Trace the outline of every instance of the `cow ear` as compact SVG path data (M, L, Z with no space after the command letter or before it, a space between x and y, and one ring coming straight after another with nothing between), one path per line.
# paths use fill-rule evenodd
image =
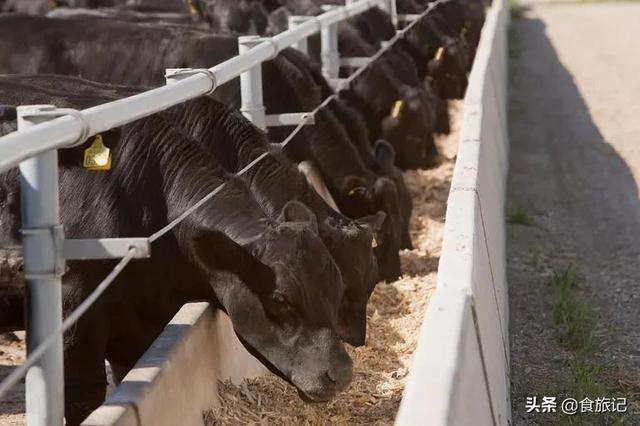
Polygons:
M7 105L0 105L0 122L11 121L15 121L17 118L17 111L15 106Z
M388 168L393 166L395 162L395 149L386 141L382 139L375 142L374 148L374 152L376 163L383 168Z
M285 204L280 214L279 219L280 222L300 222L309 224L316 233L318 233L318 224L316 215L305 205L299 201L291 200Z
M275 274L271 269L251 254L250 249L244 247L232 240L224 234L218 231L207 230L198 232L191 240L191 255L202 269L206 271L222 270L230 272L236 275L259 297L263 297L272 293L275 288Z
M359 218L355 221L360 225L369 228L376 235L381 230L383 225L386 218L386 213L382 211L378 211L375 215L372 215Z

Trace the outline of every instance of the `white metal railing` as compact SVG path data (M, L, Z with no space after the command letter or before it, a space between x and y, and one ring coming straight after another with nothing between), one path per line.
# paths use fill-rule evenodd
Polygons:
M219 86L237 77L241 79L242 113L260 128L284 125L297 125L282 143L284 147L306 124L312 124L316 113L337 98L337 92L326 99L312 112L266 115L262 95L261 64L277 56L280 51L291 46L306 52L308 37L320 32L323 73L334 87L345 88L436 6L450 0L436 0L421 13L402 20L410 22L370 58L340 58L337 43L337 23L379 6L389 12L395 25L398 21L394 0L347 0L347 5L326 7L326 12L318 16L294 17L288 22L290 29L270 38L251 36L239 38L239 55L208 69L171 69L166 72L167 85L132 96L83 110L58 109L50 105L18 106L18 131L0 138L0 173L19 165L21 175L23 243L25 279L29 295L27 312L32 313L27 322L28 359L0 384L0 398L26 374L26 392L27 420L30 425L62 425L64 421L62 335L100 296L132 259L150 257L150 244L169 231L219 192L225 184L216 188L166 226L147 238L127 238L71 240L65 238L59 215L57 149L81 145L91 136L135 121L191 99L212 93ZM66 259L103 259L122 259L109 274L66 320L62 322L61 281ZM356 71L344 80L338 79L339 66L360 66ZM268 154L262 154L237 174L242 175L261 161Z

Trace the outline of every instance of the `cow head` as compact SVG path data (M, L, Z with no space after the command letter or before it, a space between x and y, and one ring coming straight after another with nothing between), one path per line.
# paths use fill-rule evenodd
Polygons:
M339 199L340 208L348 217L361 218L381 211L387 214L379 230L375 235L377 246L373 249L379 265L380 279L393 280L400 276L400 262L398 252L400 246L399 237L402 232L402 224L397 191L393 182L385 177L378 177L369 182L360 176L349 175L343 180Z
M360 219L355 222L329 217L320 224L320 233L325 244L335 259L338 265L346 265L341 270L345 286L345 292L339 308L338 323L338 332L342 340L354 346L364 345L366 336L366 309L368 301L378 279L378 265L373 251L376 244L374 234L379 232L386 216L382 211L377 214Z
M434 147L430 138L434 128L435 113L426 100L421 92L414 90L407 90L403 98L396 101L392 105L388 116L383 119L382 126L382 133L384 138L395 148L397 164L402 169L429 167L432 163L434 154Z
M432 53L432 58L429 62L428 67L428 76L433 85L437 87L439 96L445 99L458 99L463 97L466 88L469 50L463 38L456 38L443 36L441 43Z
M395 166L395 150L389 143L384 140L378 140L374 145L374 156L377 168L381 171L383 175L389 177L395 185L397 191L402 225L400 237L400 247L404 249L413 249L412 242L409 233L410 220L413 208L413 201L405 182L402 172Z
M295 386L304 398L314 401L327 401L351 382L352 362L336 332L338 309L344 290L344 285L338 268L319 238L316 218L310 210L300 203L292 201L283 208L279 222L267 226L253 237L236 239L238 243L226 241L221 245L209 233L196 240L196 260L207 271L226 269L235 273L242 281L210 279L217 298L231 319L236 333L247 349L272 371Z
M203 20L207 21L211 26L214 32L230 32L238 34L264 34L268 24L268 13L259 0L237 0L233 1L225 0L198 0L198 8Z

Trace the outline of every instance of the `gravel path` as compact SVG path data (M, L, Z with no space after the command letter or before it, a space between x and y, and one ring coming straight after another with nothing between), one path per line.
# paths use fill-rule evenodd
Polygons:
M529 424L533 419L524 415L524 397L546 392L559 378L554 376L567 353L557 346L550 315L547 283L552 269L571 263L577 265L590 302L599 319L598 337L602 344L598 356L603 364L615 366L626 375L632 389L637 389L640 372L640 203L637 195L640 173L640 3L523 3L528 8L523 17L512 21L511 48L512 54L510 100L511 167L509 181L509 207L526 209L538 225L534 227L510 225L508 235L509 277L511 302L512 386L513 419L515 424Z

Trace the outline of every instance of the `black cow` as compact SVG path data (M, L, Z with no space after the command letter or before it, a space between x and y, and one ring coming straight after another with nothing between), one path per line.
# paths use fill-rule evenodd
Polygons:
M259 0L239 0L235 1L223 0L198 0L198 7L201 11L203 19L210 24L211 30L215 32L227 32L241 34L263 34L267 27L268 21L265 8Z
M419 90L422 94L424 103L431 106L435 114L434 132L447 134L450 130L449 116L446 102L435 94L429 81L425 81L420 72L416 58L412 56L409 41L422 33L414 34L410 32L407 37L399 40L391 46L383 56L391 65L391 69L400 80L411 87ZM373 8L349 20L350 24L354 25L362 39L376 50L381 48L380 42L389 40L395 36L396 31L389 15L378 8ZM421 46L428 46L431 40L426 39L419 42ZM340 0L331 0L332 3L339 4Z
M185 25L198 24L199 28L218 33L253 34L261 34L266 30L267 22L267 15L259 1L242 0L231 2L223 0L204 1L200 0L188 0L183 4L179 4L174 7L164 7L160 4L153 5L149 4L145 5L115 4L125 2L106 2L97 7L100 2L94 2L83 7L58 7L50 10L46 15L55 18L93 18L114 19L127 22L167 23Z
M412 213L413 205L411 196L407 188L401 171L394 165L395 151L386 141L378 140L373 147L364 119L360 113L346 104L344 100L339 97L330 103L327 107L344 127L348 134L349 139L353 144L366 167L378 175L390 177L395 184L398 195L401 216L399 233L400 237L400 247L411 249L412 245L409 233L409 221ZM333 95L333 91L321 74L318 65L308 60L307 56L302 53L292 49L288 49L281 54L289 61L294 64L302 74L300 87L312 88L311 81L317 86L320 92L318 97L324 99ZM301 89L299 96L309 98Z
M389 63L389 57L384 56L369 66L367 70L353 82L352 87L343 91L343 97L365 115L368 128L373 139L383 138L389 141L396 149L398 166L405 169L427 167L433 163L435 148L432 134L435 124L435 111L420 82L404 80L405 75ZM347 23L343 23L339 26L338 37L341 56L348 57L372 56L377 50L360 37L359 33ZM273 32L285 30L287 13L313 15L322 12L317 5L292 1L286 2L286 8L279 8L272 12L270 28ZM320 56L320 36L316 35L309 38L309 48L311 56L318 60Z
M64 20L18 16L0 18L5 25L0 28L0 35L17 36L12 45L26 43L21 53L3 55L9 50L8 45L0 49L3 56L0 68L1 72L18 72L55 73L79 75L100 81L138 85L159 84L164 68L191 66L197 68L221 62L237 54L237 42L233 37L214 35L193 29L141 24L136 25L100 20ZM334 182L340 180L333 188L344 201L350 216L355 218L371 214L374 207L383 206L391 222L388 226L398 231L397 202L391 201L395 188L387 183L374 188L372 179L365 179L370 192L350 191L361 186L363 174L344 182L345 175L335 170ZM399 273L398 243L384 244L388 248L381 269L385 278L397 277ZM281 102L290 102L291 98L278 89L284 84L265 84L265 89L274 91L264 97L274 113L277 108L293 106ZM234 80L216 90L214 97L229 105L237 105L239 101L238 81ZM327 132L332 131L331 137L340 137L339 123L324 128ZM21 28L37 25L40 29L36 35ZM386 232L388 242L398 238L393 232ZM321 129L311 134L324 137ZM273 73L274 77L264 77L268 83L278 75ZM265 76L269 71L269 65L265 63L264 70ZM149 50L154 54L142 55L138 54ZM348 148L348 142L341 144L342 148ZM320 124L313 127L320 129Z
M470 50L465 38L463 29L464 23L456 13L446 13L452 11L451 6L446 3L436 7L416 25L417 31L426 31L431 39L437 40L438 44L435 55L428 63L427 69L429 77L437 94L444 98L463 98L466 88L469 65ZM420 13L424 11L425 7L414 0L398 0L397 6L400 13Z
M91 172L82 167L83 147L60 151L61 210L67 236L73 238L135 237L151 235L222 183L226 185L222 191L167 234L153 243L151 259L132 263L117 279L115 283L65 337L67 423L77 424L103 400L105 387L104 358L110 360L118 379L122 378L184 302L206 298L229 315L237 334L245 346L275 373L296 386L304 397L314 401L327 400L347 386L350 380L352 364L336 334L339 306L345 289L340 272L318 236L318 219L305 205L295 201L285 203L276 221L264 213L242 179L228 176L212 155L179 131L160 114L102 134L103 142L112 150L113 168L106 172ZM56 92L19 84L14 80L0 79L2 98L13 104L51 102L62 106L85 107L99 103L114 92L108 91L93 99L82 86L75 91ZM63 283L65 313L74 308L113 267L114 261L71 261ZM0 223L15 223L15 227L2 236L1 241L16 245L19 204L17 170L0 175ZM69 93L79 93L75 100ZM99 93L93 84L91 92Z
M85 18L115 20L137 23L146 23L160 22L169 24L186 25L191 25L202 24L198 21L194 23L192 16L184 13L164 12L142 12L121 8L98 8L94 9L82 8L60 7L47 12L46 16L52 18L60 18L64 19L71 18ZM205 23L199 26L203 29L208 29L209 25Z
M24 13L34 15L42 15L48 12L55 4L48 0L2 0L0 3L0 13Z
M429 14L405 33L405 37L397 43L398 47L408 53L413 59L421 78L427 77L436 95L442 98L458 98L462 96L466 87L466 73L468 69L467 55L468 51L462 32L451 28L448 22L442 19L439 5ZM368 42L375 43L390 39L394 34L394 29L388 15L374 7L351 20ZM412 0L398 0L397 5L399 12L414 14L423 12L426 5L421 6Z
M200 99L172 109L163 114L173 114L167 118L205 146L216 147L213 153L221 164L230 172L236 172L264 152L271 151L271 156L267 158L253 171L243 176L262 207L272 218L276 218L283 207L290 199L298 199L307 204L318 217L320 235L339 266L346 286L345 297L340 307L339 329L341 337L350 344L357 346L364 344L366 329L366 307L368 299L378 279L378 267L371 248L373 235L382 231L380 223L385 218L379 214L359 219L357 224L327 206L286 158L274 147L270 149L263 135L242 119L227 120L223 123L216 122L215 117L235 117L235 113L230 112L216 102ZM48 92L63 93L73 90L76 98L82 96L95 99L94 91L111 94L103 102L134 94L142 89L101 84L71 77L55 76L14 76L10 79L18 84L30 84ZM384 250L390 244L383 238L377 237L381 244L376 250L377 257L383 258L397 256L397 246ZM239 141L230 145L229 140ZM240 160L231 162L232 157Z
M355 223L330 208L309 186L304 178L276 146L269 146L263 134L247 123L233 125L223 118L239 114L228 110L213 100L202 98L173 108L167 111L172 121L179 124L195 140L215 155L228 171L236 173L264 153L270 153L260 164L242 176L267 214L276 214L290 197L303 201L317 214L321 237L341 270L346 286L345 297L340 307L339 324L340 335L348 342L356 346L364 344L366 329L366 305L377 279L378 267L372 252L372 230L380 236L380 224L385 215L377 214L361 218ZM242 121L236 119L232 124Z
M485 7L491 2L485 2L482 0L455 0L439 5L438 8L440 13L445 16L448 22L461 31L470 48L469 64L472 64L476 49L478 45L482 28L484 24L485 16ZM415 0L419 3L426 5L430 4L433 0Z

